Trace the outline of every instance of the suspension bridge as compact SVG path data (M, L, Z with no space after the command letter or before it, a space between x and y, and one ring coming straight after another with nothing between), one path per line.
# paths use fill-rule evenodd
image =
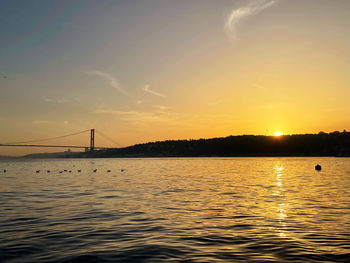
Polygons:
M122 145L107 136L100 131L98 131L95 129L90 129L82 131L65 135L53 137L41 139L32 140L24 141L11 142L5 143L0 143L0 148L1 146L6 147L33 147L54 148L66 148L70 149L72 148L85 149L85 151L90 151L108 149L123 147ZM51 141L55 140L74 136L83 134L86 133L90 133L90 145L88 146L72 145L64 145L44 144L36 144L38 143ZM95 146L95 134L97 134L115 145L115 147L107 147Z

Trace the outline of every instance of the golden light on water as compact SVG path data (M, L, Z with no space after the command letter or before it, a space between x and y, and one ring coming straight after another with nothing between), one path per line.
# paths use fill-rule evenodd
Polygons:
M287 235L285 231L286 227L286 223L285 220L287 216L287 205L285 202L284 190L283 185L283 173L284 167L277 163L274 168L276 176L276 181L277 189L273 195L276 196L280 198L280 202L279 202L277 207L278 221L279 223L275 231L278 233L279 237L287 237Z

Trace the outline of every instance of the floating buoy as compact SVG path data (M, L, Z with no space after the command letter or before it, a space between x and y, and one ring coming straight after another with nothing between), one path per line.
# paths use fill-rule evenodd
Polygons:
M107 173L111 172L111 170L107 170Z
M81 170L80 169L76 171L78 171L80 174Z
M5 169L2 171L5 173L8 171Z
M40 173L40 170L36 170L36 173Z
M62 171L59 171L59 173L62 173Z
M126 170L122 169L121 168L121 172L124 172Z
M71 170L67 171L70 173L71 173Z
M320 171L321 171L322 168L321 165L318 164L315 166L315 170Z
M50 170L47 170L47 173L50 173Z
M96 172L97 170L98 169L94 169L93 172Z

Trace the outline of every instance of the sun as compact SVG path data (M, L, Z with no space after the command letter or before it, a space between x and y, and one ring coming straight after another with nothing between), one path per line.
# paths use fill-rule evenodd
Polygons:
M281 132L275 132L274 135L275 137L282 136L284 134Z

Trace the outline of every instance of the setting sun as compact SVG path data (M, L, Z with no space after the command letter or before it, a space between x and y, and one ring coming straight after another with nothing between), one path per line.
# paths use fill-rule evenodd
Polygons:
M0 258L0 262L37 262L43 259L53 262L103 261L107 263L143 261L148 262L247 262L262 261L279 262L307 262L311 261L350 262L350 73L350 0L144 0L140 1L114 0L0 0Z

